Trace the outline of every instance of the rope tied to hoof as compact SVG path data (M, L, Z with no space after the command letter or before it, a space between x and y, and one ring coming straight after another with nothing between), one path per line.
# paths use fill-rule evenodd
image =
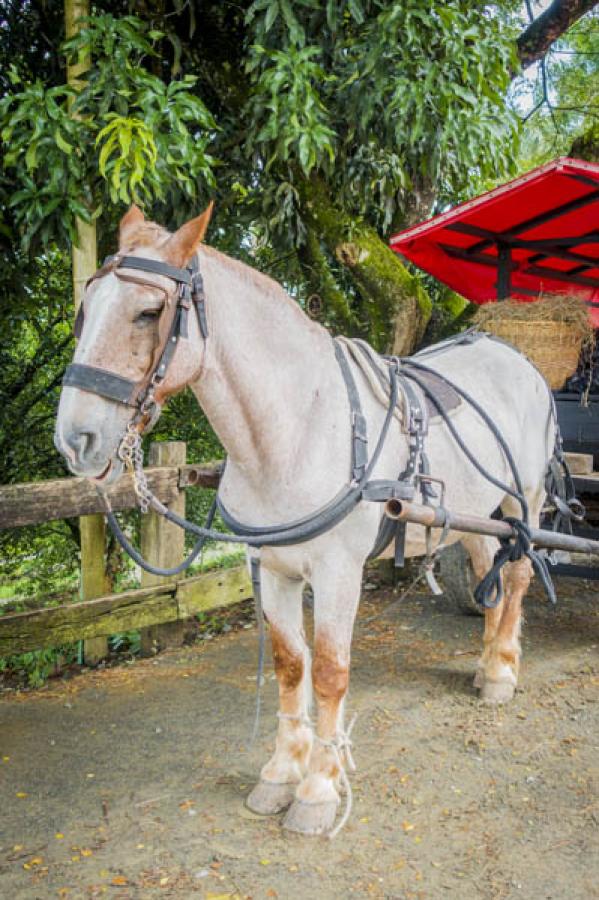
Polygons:
M500 546L495 555L492 567L479 583L474 592L475 600L485 608L496 608L501 602L504 595L501 573L503 567L506 563L519 561L525 557L529 559L535 572L539 576L549 601L555 605L557 598L545 558L532 545L529 525L517 517L506 517L502 520L511 526L514 532L511 536L500 539Z
M338 732L333 739L324 739L315 734L314 740L327 749L332 751L339 769L339 776L346 795L346 803L344 811L337 825L328 833L327 837L332 840L345 826L350 817L353 805L353 792L341 754L344 753L347 763L347 767L352 773L356 771L356 765L352 753L352 747L351 734L358 715L354 714L347 730Z

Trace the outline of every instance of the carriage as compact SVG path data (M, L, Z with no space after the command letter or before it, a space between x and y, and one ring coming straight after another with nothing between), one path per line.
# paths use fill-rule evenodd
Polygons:
M559 158L508 183L392 237L390 243L393 250L474 303L483 304L510 298L533 303L546 294L576 294L587 302L592 329L599 329L599 165L575 159ZM599 467L599 380L592 368L565 382L562 374L552 385L565 451L593 458L592 470L573 474L575 488L588 510L584 523L573 523L574 533L597 539L599 532ZM461 545L454 545L440 559L445 592L466 610L481 609L472 599L473 578ZM599 569L592 566L576 565L562 559L552 567L552 574L599 579ZM560 354L559 346L554 348L556 357Z

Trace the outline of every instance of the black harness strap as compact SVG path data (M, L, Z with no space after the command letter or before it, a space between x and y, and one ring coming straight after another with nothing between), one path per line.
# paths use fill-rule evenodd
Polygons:
M127 268L139 270L148 273L162 275L182 284L187 284L191 286L192 280L192 273L190 268L183 268L175 267L161 261L126 255L119 259L117 268Z
M75 387L83 390L126 405L137 406L134 398L136 383L121 376L96 367L74 363L66 367L62 383L65 387Z
M335 355L343 376L349 401L351 414L352 468L352 481L357 482L361 480L368 461L368 450L367 423L362 411L360 399L355 380L343 351L338 341L333 339Z

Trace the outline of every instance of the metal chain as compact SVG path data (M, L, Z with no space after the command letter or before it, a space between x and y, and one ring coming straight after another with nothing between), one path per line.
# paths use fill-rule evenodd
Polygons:
M149 488L143 466L144 461L141 436L132 421L128 426L117 452L118 456L133 479L134 490L137 497L139 506L142 514L146 514L149 510L153 495Z

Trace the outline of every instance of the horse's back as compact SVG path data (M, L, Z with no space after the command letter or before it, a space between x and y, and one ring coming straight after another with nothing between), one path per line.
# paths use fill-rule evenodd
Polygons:
M540 473L544 473L555 444L555 428L552 399L549 387L541 374L529 360L510 344L487 336L474 333L472 341L456 341L437 345L416 356L415 360L440 373L468 393L489 415L511 448L525 481L531 484L536 483ZM455 425L461 430L469 431L469 422L480 424L480 417L467 402L463 401L456 413Z

